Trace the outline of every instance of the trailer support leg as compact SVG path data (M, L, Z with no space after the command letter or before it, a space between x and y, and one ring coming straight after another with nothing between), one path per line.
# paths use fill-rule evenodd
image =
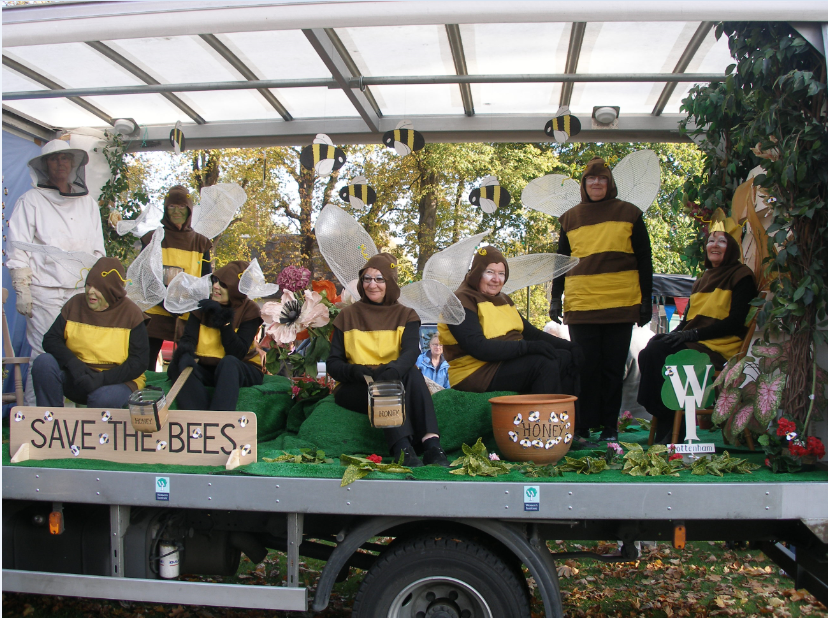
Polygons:
M130 514L130 506L110 505L110 542L111 576L116 577L124 577L124 537L129 526Z
M301 545L303 533L303 513L289 513L287 516L287 533L288 537L287 554L287 587L299 587L299 546Z

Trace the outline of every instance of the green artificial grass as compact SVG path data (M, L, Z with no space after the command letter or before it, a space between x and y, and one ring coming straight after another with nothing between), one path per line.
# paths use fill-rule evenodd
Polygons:
M140 464L122 464L113 462L75 459L36 461L11 464L6 428L2 454L2 464L34 467L209 474L239 474L274 477L341 478L344 470L337 460L341 454L380 455L388 459L388 448L381 430L371 428L367 416L338 407L331 396L296 402L292 400L290 380L276 376L266 376L262 386L241 389L238 409L256 413L258 422L258 461L229 472L218 466L195 466ZM434 395L434 403L441 434L441 442L451 461L462 454L461 448L464 443L472 445L481 437L490 452L499 453L492 432L489 398L510 393L467 393L446 389ZM723 477L695 476L683 470L678 477L630 477L615 469L592 475L566 474L556 478L532 478L533 483L577 482L592 483L628 483L789 482L828 481L828 472L821 470L791 474L773 474L764 466L749 475L728 474ZM455 475L441 467L416 468L408 475L371 472L369 479L405 479L483 482L525 482L528 478L515 469L496 478ZM302 447L320 449L336 460L331 464L303 464L264 462L264 458L273 459L287 451L296 455ZM715 442L717 453L728 450L731 454L761 465L765 454L723 444L721 431L698 430L701 442ZM620 434L619 441L646 445L649 434L641 429ZM170 389L165 374L149 373L148 383ZM574 457L598 454L591 450L571 450L568 455Z

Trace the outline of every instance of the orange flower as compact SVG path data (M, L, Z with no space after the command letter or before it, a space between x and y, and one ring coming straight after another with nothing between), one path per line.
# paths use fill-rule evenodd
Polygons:
M312 281L312 291L321 293L323 291L327 292L327 300L332 303L341 302L341 297L336 292L336 288L334 283L328 280L322 280L316 281Z
M299 341L304 340L309 338L309 333L307 329L304 329L296 334L296 339L294 340Z

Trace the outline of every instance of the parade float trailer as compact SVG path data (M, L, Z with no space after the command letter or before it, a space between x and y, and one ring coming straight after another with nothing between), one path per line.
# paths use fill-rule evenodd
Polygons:
M621 539L630 553L635 540L663 540L679 547L692 540L756 541L801 586L828 603L828 474L820 470L794 475L773 475L764 470L745 476L632 478L613 471L590 477L527 478L514 471L495 479L459 477L441 469L417 469L410 476L377 474L341 487L342 467L265 462L265 456L298 444L261 431L289 407L290 389L273 377L260 394L228 417L169 418L165 438L137 436L117 411L16 409L40 433L29 436L30 451L47 446L54 457L11 463L10 444L3 444L3 590L128 600L305 611L325 608L333 585L351 566L368 570L355 610L358 616L528 617L528 593L521 565L533 576L549 616L562 616L555 561L578 555L550 553L546 541L565 539ZM375 143L406 119L430 141L543 141L543 128L560 104L581 118L580 141L681 141L679 103L689 84L720 79L730 61L726 43L713 38L713 21L798 19L797 30L824 54L828 13L823 2L756 3L724 2L487 2L251 2L132 2L41 5L3 10L3 141L44 142L69 127L121 128L133 151L171 149L170 135L177 123L191 149L307 144L320 132L340 143ZM260 561L270 547L287 553L286 585L247 586L178 580L176 574L232 574L241 554ZM445 434L456 432L450 450L491 429L485 405L454 401L450 392L434 399ZM300 555L327 560L312 594L299 576ZM226 461L245 438L233 437L246 413L253 446L232 465ZM455 410L471 407L481 430L449 428ZM157 460L159 441L184 459ZM322 403L296 433L311 420L323 425ZM369 452L371 443L358 443L351 452ZM99 460L85 455L110 448Z

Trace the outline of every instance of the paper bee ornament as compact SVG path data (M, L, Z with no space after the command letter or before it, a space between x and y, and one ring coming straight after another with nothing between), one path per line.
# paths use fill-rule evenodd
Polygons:
M300 162L303 167L309 170L315 170L319 176L329 176L332 172L341 168L344 164L346 160L346 156L343 150L334 146L332 141L328 135L318 133L312 144L305 147L302 151L300 157Z
M175 153L178 154L185 151L185 137L183 132L181 129L181 122L177 121L170 133L169 139Z
M545 126L545 133L557 142L562 143L579 133L581 129L581 124L579 119L571 114L568 106L561 106L555 114L552 119L547 122Z
M486 214L493 214L498 207L506 207L510 203L511 197L507 190L501 187L495 176L485 176L482 181L481 187L472 190L469 195L470 204L480 207Z
M363 210L372 205L376 200L376 193L374 189L367 184L367 179L363 176L357 176L349 182L349 184L341 189L339 193L341 199L357 209Z
M397 125L396 129L386 132L383 136L383 142L387 147L392 148L401 156L405 156L423 148L425 144L425 140L422 134L412 128L412 122L404 120Z

